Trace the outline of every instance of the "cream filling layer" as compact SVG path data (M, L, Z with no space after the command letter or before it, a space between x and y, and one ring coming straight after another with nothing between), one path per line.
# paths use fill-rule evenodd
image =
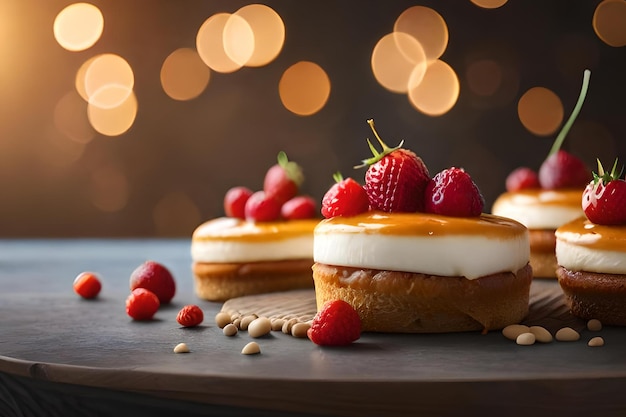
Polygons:
M599 273L616 274L626 274L626 257L623 252L606 250L579 245L574 243L582 237L578 233L557 232L556 249L557 264L571 271L583 271Z
M311 232L310 236L301 236L272 241L267 241L247 242L235 239L223 240L213 240L193 241L191 245L191 255L193 260L197 262L216 263L234 263L302 259L308 259L312 258L313 250L313 236Z
M332 265L383 270L388 270L446 276L462 276L471 279L502 272L516 272L528 263L530 251L527 232L514 238L504 239L497 239L482 235L422 236L410 236L363 233L334 233L320 232L316 229L313 252L315 262Z
M492 214L513 219L521 223L530 229L555 229L562 225L583 215L582 204L580 207L563 205L549 204L543 205L530 203L535 200L523 195L519 195L509 200L496 200L492 209Z

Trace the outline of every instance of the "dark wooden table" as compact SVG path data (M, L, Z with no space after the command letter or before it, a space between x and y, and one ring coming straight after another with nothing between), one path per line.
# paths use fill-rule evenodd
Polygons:
M200 300L193 294L189 240L0 240L0 416L70 415L199 415L231 416L300 415L356 416L493 415L626 415L626 328L606 327L597 333L586 331L584 322L569 316L556 281L533 282L529 323L543 325L553 332L566 325L581 331L580 341L518 346L497 332L423 335L364 334L360 340L346 348L323 348L277 331L257 340L244 332L227 339L213 321L222 304ZM165 264L177 278L177 292L172 304L161 308L152 322L134 322L126 315L124 306L131 270L149 258ZM100 298L90 301L81 299L72 292L72 281L79 272L89 270L102 274L104 286ZM199 304L205 311L205 323L196 329L181 328L174 319L179 308L188 303ZM241 355L243 346L253 339L261 345L261 355ZM189 354L173 354L173 347L183 341L192 349ZM604 337L604 347L587 347L587 341L594 336Z

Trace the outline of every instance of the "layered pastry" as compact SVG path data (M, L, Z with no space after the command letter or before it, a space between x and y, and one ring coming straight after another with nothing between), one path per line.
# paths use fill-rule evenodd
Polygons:
M556 229L556 254L558 262L557 277L571 311L575 315L584 319L597 319L606 324L613 325L626 325L626 180L619 178L624 170L617 172L617 159L611 172L606 173L598 160L598 172L582 194L581 202L585 215Z
M244 186L236 186L229 189L224 198L225 216L207 221L197 227L193 233L191 245L192 267L197 297L212 301L225 301L231 298L254 294L313 287L311 272L313 253L313 231L318 222L316 202L311 196L300 194L300 186L304 178L301 167L296 163L289 160L284 152L279 152L276 163L266 171L262 190L254 191Z
M313 231L319 220L305 219L284 221L254 222L232 217L222 217L205 222L194 231L191 244L192 268L195 286L195 293L201 298L212 301L223 301L239 296L287 290L299 288L313 288L311 269L313 262Z
M315 229L313 276L315 281L316 301L319 309L326 301L337 299L348 301L360 314L363 331L416 333L428 333L499 329L522 320L528 313L529 291L532 275L529 259L528 230L516 221L487 214L471 218L443 216L425 213L389 213L369 211L359 215L347 217L342 216L323 220Z
M492 208L492 214L517 220L529 229L530 259L534 277L541 278L556 278L555 272L557 267L555 251L556 240L554 232L559 226L583 215L581 203L582 188L570 188L549 190L538 188L531 188L502 193L495 201Z
M374 157L363 161L367 168L363 187L352 178L336 178L337 182L328 190L322 201L322 213L325 218L315 227L313 276L318 309L331 300L341 299L351 304L360 315L363 331L411 333L436 333L499 329L522 320L528 312L529 292L533 274L529 262L529 239L527 227L514 220L483 213L484 200L477 186L463 168L453 167L441 171L431 178L426 166L419 156L399 145L391 149L379 137L370 119L369 124L382 147L381 153L370 143Z

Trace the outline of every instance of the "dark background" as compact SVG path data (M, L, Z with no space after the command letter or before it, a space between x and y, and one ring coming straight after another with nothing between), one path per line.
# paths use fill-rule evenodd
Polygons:
M265 172L281 149L304 168L306 179L302 191L320 200L338 170L362 180L363 172L351 168L369 154L365 139L373 137L365 120L373 118L382 137L392 146L404 138L406 146L422 157L432 174L450 166L462 166L471 174L487 201L486 212L504 187L504 178L519 164L539 168L556 135L537 137L523 127L517 114L517 102L523 93L534 86L546 87L561 97L566 120L578 97L584 68L592 69L590 90L580 115L564 145L594 168L596 157L611 164L615 157L626 160L626 49L605 44L594 32L591 18L599 1L510 1L499 9L481 9L467 0L413 1L265 1L282 17L286 28L286 42L278 58L262 68L245 68L229 75L212 72L208 88L196 99L184 102L172 100L161 89L159 74L164 59L177 48L194 47L197 30L206 19L216 12L232 12L251 2L191 0L92 1L102 11L105 20L103 37L90 49L80 52L65 51L55 40L51 29L57 13L72 2L53 0L0 0L0 237L143 236L189 236L200 221L222 215L222 197L227 189L238 184L259 190ZM377 83L370 68L371 52L377 41L392 30L395 19L407 8L417 5L432 7L446 20L450 39L442 59L456 70L462 88L456 105L445 115L430 118L414 109L404 95L388 92ZM133 66L139 110L133 127L120 137L97 135L84 145L73 142L56 129L53 118L56 103L74 87L75 72L88 57L107 52L121 55ZM319 64L331 78L331 96L321 112L307 117L293 115L281 105L277 89L280 76L289 66L303 59ZM467 88L466 70L476 59L493 59L510 70L500 94L481 98ZM114 211L102 211L92 203L95 173L112 171L125 178L129 193L124 207Z

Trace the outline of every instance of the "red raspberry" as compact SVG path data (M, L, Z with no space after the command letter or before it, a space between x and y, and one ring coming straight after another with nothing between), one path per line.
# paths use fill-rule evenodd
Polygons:
M484 205L484 200L478 188L469 175L461 168L452 167L439 172L429 183L426 188L425 195L425 206L426 212L450 216L461 217L468 217L479 216L482 212Z
M194 327L203 322L204 316L202 309L196 305L185 305L178 313L176 319L178 323L184 327Z
M160 307L160 303L158 297L152 292L144 288L135 288L131 293L126 300L126 313L132 318L136 320L148 320L152 319L154 315Z
M170 271L163 265L154 261L149 260L140 265L131 273L130 280L130 289L131 291L137 288L144 288L149 290L157 296L161 304L168 304L175 295L176 287L175 281Z
M311 196L301 195L292 198L284 203L281 208L281 217L287 220L315 218L317 211L316 202Z
M288 160L286 153L282 151L278 153L277 159L278 163L269 168L264 178L263 190L268 196L277 200L280 205L297 195L300 186L304 180L304 176L301 167L296 163Z
M540 188L540 185L537 173L530 168L526 167L519 167L511 172L506 179L505 185L508 192L514 192L525 189Z
M335 346L348 345L360 338L361 330L361 321L359 316L355 309L348 303L342 300L334 300L326 302L321 310L317 312L307 333L308 338L316 344L324 346Z
M268 195L263 191L257 191L250 196L245 206L245 218L250 221L257 222L266 222L279 220L281 209L281 203L274 198Z
M96 297L99 293L101 291L102 285L98 275L92 272L81 272L75 279L73 283L73 288L76 293L82 297L87 299L91 299Z
M539 180L542 188L546 189L569 188L583 188L592 180L591 170L586 166L584 162L575 156L563 150L560 150L549 156L542 164L539 171Z
M243 219L245 218L245 205L248 199L252 195L253 191L247 188L248 187L240 186L229 189L225 195L224 200L224 209L226 216L238 218Z
M368 196L364 188L352 178L343 179L340 173L336 173L334 176L336 183L327 191L322 200L321 214L326 218L330 218L338 216L353 216L365 212L369 209L369 201Z

